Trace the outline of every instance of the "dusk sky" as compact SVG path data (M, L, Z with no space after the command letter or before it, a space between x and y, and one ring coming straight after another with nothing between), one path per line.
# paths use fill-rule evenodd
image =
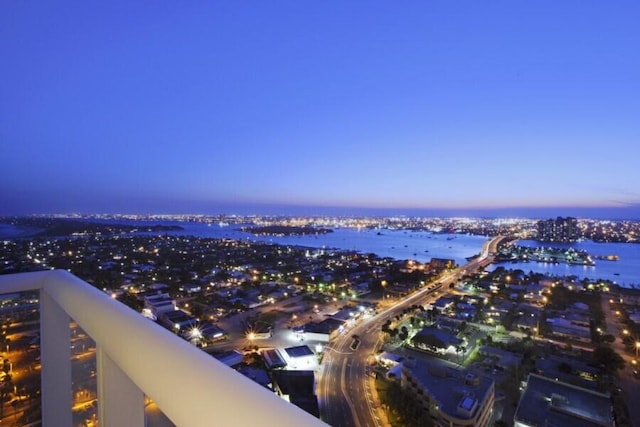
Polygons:
M296 1L178 1L90 2L3 1L0 6L0 214L57 213L356 213L549 216L640 218L640 1L481 1Z

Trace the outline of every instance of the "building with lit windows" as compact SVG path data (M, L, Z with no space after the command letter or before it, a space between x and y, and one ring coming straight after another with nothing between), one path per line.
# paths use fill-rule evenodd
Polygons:
M540 220L537 224L538 235L537 238L539 241L552 242L568 243L577 241L580 236L577 221L577 219L572 217L557 217L556 219Z
M432 272L433 271L440 271L450 269L455 267L455 260L451 259L433 258L430 261L429 266Z
M447 366L434 359L428 362L421 360L408 360L403 363L401 379L401 387L411 394L424 411L428 412L435 421L438 427L485 427L491 425L495 395L495 385L492 379L472 373L468 371Z

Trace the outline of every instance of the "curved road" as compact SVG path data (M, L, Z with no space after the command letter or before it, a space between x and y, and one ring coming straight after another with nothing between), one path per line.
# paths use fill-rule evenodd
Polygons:
M507 238L498 235L484 244L479 256L467 264L452 271L438 281L438 285L434 287L427 287L412 294L372 318L362 321L353 328L337 338L326 349L318 380L317 393L319 399L321 419L334 427L377 427L389 425L380 406L373 380L368 367L370 359L375 354L381 345L380 336L381 327L388 319L398 314L407 307L416 304L422 304L427 300L434 297L434 292L442 288L447 289L448 285L456 280L463 274L471 273L491 263L498 244ZM355 350L351 348L354 335L358 335L361 341Z

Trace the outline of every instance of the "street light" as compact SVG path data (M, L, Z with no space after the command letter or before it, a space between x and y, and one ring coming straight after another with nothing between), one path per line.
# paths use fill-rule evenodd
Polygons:
M635 342L636 354L636 360L638 357L638 351L640 348L640 342L638 341Z

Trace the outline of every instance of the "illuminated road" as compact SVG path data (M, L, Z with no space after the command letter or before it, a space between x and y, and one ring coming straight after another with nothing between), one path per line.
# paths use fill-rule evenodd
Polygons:
M407 307L416 304L423 304L428 300L435 298L434 293L440 289L446 289L463 274L469 274L491 263L498 245L506 238L499 236L485 243L479 256L467 264L452 271L440 279L437 286L427 286L386 309L374 317L361 321L352 329L335 339L326 350L319 374L317 393L319 399L321 419L334 427L376 427L389 425L381 408L375 392L373 379L368 370L369 361L381 346L380 335L381 327L390 318L394 317ZM354 336L359 336L360 345L354 350L350 347L354 342Z
M625 347L621 339L617 338L612 344L612 348L625 360L625 366L617 375L617 385L621 388L623 396L629 411L629 420L631 423L631 427L640 427L640 405L634 404L635 401L640 394L640 381L634 377L633 370L638 368L632 365L632 361L635 360L635 356L626 353ZM626 325L622 323L612 310L608 299L613 296L605 294L601 294L601 304L605 317L607 332L617 337L623 335L622 331L626 329Z

